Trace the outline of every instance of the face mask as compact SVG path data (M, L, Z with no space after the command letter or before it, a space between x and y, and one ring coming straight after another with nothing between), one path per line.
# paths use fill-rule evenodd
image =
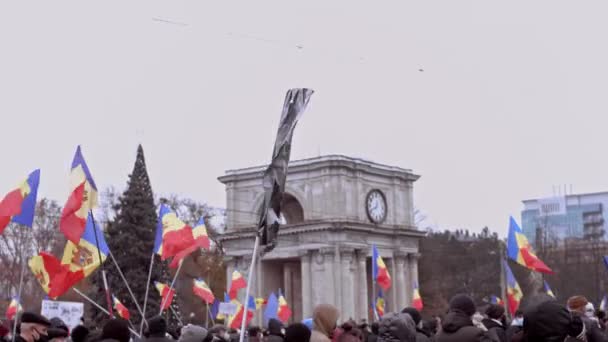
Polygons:
M514 320L513 318L512 325L515 326L523 326L523 318L515 318Z

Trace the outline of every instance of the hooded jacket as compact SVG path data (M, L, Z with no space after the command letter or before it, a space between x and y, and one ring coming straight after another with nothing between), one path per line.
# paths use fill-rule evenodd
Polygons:
M330 337L336 327L336 324L339 317L339 312L337 308L332 305L326 304L321 304L316 307L313 313L313 330L312 330L310 342L329 342L331 341Z
M437 335L436 340L438 342L494 342L491 338L486 335L484 331L474 326L471 317L461 311L456 309L452 309L448 313L442 323L442 327L441 332Z
M416 331L414 322L410 315L405 313L389 313L384 316L380 322L380 325L378 338L377 342L416 342Z

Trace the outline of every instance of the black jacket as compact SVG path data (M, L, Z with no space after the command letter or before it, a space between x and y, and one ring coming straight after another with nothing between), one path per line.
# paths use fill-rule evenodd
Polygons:
M494 342L484 331L474 326L472 322L471 317L458 310L453 310L448 313L443 321L441 329L436 338L436 342Z
M416 331L416 342L432 342L431 338L422 330L417 328Z
M503 325L493 320L488 318L483 318L482 323L486 328L488 331L488 335L489 335L500 342L507 342L505 329Z
M606 335L602 331L599 325L599 323L591 319L590 319L583 315L579 315L585 327L586 336L587 342L608 342ZM577 341L573 338L570 338L566 341Z
M507 342L517 342L521 341L523 333L523 328L522 326L510 325L506 330L506 336Z

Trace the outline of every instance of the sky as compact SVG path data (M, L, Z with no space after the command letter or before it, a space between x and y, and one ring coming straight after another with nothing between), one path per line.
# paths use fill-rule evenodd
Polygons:
M427 222L441 229L467 228L477 232L484 226L505 235L510 214L519 217L523 199L550 196L556 184L572 184L575 193L608 190L606 148L608 53L605 42L607 2L603 1L360 1L356 0L266 1L106 1L91 2L73 1L5 1L0 3L0 110L2 158L0 192L7 191L34 168L42 168L40 195L64 202L68 191L68 171L76 146L80 144L99 187L125 188L139 142L143 145L154 192L161 194L173 193L224 208L226 190L216 179L226 170L268 163L285 93L290 87L309 87L316 91L296 130L293 142L292 160L328 154L342 154L411 169L422 176L415 184L415 206L428 216Z

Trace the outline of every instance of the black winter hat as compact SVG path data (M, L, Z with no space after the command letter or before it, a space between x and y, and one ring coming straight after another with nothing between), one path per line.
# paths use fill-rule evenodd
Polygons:
M417 327L421 320L421 315L419 311L415 308L411 307L408 307L404 309L403 308L402 313L406 313L410 315Z
M167 325L166 321L163 317L159 316L156 316L148 320L148 327L149 335L152 337L165 337L165 336L167 332Z
M301 323L294 323L286 328L284 342L309 342L311 335L311 330L305 325Z
M469 316L473 316L477 310L473 301L468 295L464 294L459 294L451 298L449 305L449 309L453 309L461 311Z
M486 310L486 314L489 318L498 320L498 319L502 318L505 312L504 306L496 304L491 304Z
M126 320L120 319L112 319L107 321L102 330L102 334L101 338L102 340L107 339L111 339L116 340L120 342L129 342L130 336L129 326Z
M40 324L48 327L49 326L51 325L50 321L45 317L41 315L35 313L29 312L24 312L21 316L21 323L31 323Z
M82 325L78 325L72 330L71 335L71 340L74 342L84 342L87 337L89 334L89 329Z

